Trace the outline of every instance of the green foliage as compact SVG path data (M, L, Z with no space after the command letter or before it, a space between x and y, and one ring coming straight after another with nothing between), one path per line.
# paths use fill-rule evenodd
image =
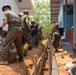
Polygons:
M39 0L41 1L37 0L33 0L34 4L34 10L35 14L33 18L32 17L32 21L35 21L36 23L40 23L38 24L44 27L42 31L43 32L43 36L46 38L48 38L51 30L51 25L50 21L51 23L50 18L50 2L44 2L44 0Z

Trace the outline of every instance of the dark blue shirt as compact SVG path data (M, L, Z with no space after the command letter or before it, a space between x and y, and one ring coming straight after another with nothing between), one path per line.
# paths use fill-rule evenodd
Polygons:
M31 35L34 36L35 34L35 26L33 25L31 25L32 32Z
M36 33L37 35L37 27L33 25L31 25L32 32L31 34L33 37Z

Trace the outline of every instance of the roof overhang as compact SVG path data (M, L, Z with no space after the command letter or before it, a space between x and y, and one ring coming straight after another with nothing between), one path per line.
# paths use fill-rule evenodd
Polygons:
M73 4L74 0L67 0L67 4L69 5ZM65 0L63 0L63 4L65 5Z
M24 10L28 10L30 15L34 15L34 9L33 5L32 0L22 0L22 2L18 2L18 0L16 0L19 7L21 14Z
M51 22L54 22L52 21L57 22L58 20L58 16L60 5L60 0L50 0L51 2Z
M60 3L62 2L64 6L65 4L65 0L50 0L51 6L51 22L58 22L58 18L60 7ZM70 5L68 4L73 4L74 0L67 0L67 4Z

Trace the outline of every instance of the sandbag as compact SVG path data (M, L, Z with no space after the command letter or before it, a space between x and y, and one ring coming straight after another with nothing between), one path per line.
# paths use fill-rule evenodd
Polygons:
M17 52L16 50L10 50L9 53L8 58L8 62L11 63L15 61L16 60ZM2 60L2 50L0 50L0 63Z
M11 63L15 61L16 60L17 52L16 50L12 50L12 48L9 52L8 59L9 63Z
M11 49L9 51L8 60L10 63L15 61L16 59L17 52L18 51L14 50L14 47L12 43ZM0 29L0 61L2 61L2 45L4 37L5 36L7 35L7 31L2 31L4 30Z

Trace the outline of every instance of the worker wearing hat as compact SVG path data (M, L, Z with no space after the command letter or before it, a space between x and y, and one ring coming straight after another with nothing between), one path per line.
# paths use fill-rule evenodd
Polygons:
M24 12L24 17L23 15L21 19L22 23L22 38L23 40L22 41L23 46L25 43L30 44L30 40L29 36L30 32L32 32L29 22L29 14L28 10L24 10L23 14Z
M23 13L19 13L19 15L18 15L20 20L20 24L22 27L22 23L21 19L23 15Z
M60 45L60 36L59 29L58 25L54 25L56 26L52 27L52 33L51 37L52 35L51 39L51 43L54 47L55 48L55 52L59 52L58 49Z
M13 42L14 42L17 49L17 52L19 57L19 61L22 62L23 60L23 52L21 47L22 41L22 31L20 25L19 19L15 13L11 11L11 6L6 4L6 6L5 4L2 8L3 13L4 11L4 20L1 27L2 29L7 23L8 25L9 29L8 27L9 30L7 35L3 43L2 52L2 62L1 60L0 65L8 64L8 58L9 50Z

